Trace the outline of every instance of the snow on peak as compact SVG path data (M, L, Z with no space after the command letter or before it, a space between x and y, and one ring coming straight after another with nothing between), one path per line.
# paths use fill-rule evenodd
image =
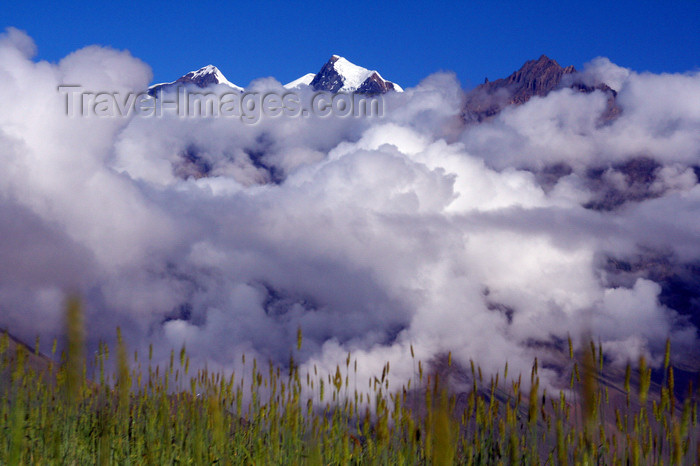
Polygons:
M189 78L192 82L198 83L200 82L208 84L213 80L215 84L223 84L240 91L244 89L227 80L226 78L216 66L210 64L195 71L191 71L185 75L185 78Z
M200 88L205 88L212 85L225 85L236 91L243 92L243 88L228 81L218 68L212 65L208 65L197 70L189 72L175 81L167 83L161 83L153 85L149 87L149 94L154 95L160 91L169 91L183 85L192 84Z
M334 54L313 79L309 85L316 90L321 90L333 92L356 92L373 94L380 93L385 93L391 90L402 92L401 88L393 83L382 78L380 74L375 70L370 70L352 63L343 57L338 55Z
M403 92L402 88L394 83L384 80L378 72L355 65L343 57L334 54L317 74L309 73L283 86L287 89L298 89L309 86L316 90L321 90L333 92L355 92L375 94L391 91ZM193 84L200 88L217 85L224 85L243 93L243 88L230 82L216 66L211 64L190 72L173 82L169 83L160 83L149 87L149 93L155 94L159 90L169 90L181 85Z
M284 85L285 89L294 89L298 88L302 86L306 86L310 85L311 81L314 79L315 75L314 73L308 73L295 80Z
M370 77L375 73L381 78L376 71L367 69L356 65L352 63L343 57L334 54L331 59L334 68L343 80L343 86L339 91L346 92L351 92L356 90Z
M221 74L219 70L216 66L210 64L195 71L191 71L192 74L197 77L200 76L211 74Z

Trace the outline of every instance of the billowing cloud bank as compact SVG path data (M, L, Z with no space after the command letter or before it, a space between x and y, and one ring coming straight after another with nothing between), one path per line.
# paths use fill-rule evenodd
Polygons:
M664 278L700 264L700 75L696 73L656 75L623 69L601 58L586 66L581 78L611 84L623 113L612 122L600 122L607 98L602 92L583 94L567 88L505 110L489 122L465 126L460 118L464 93L453 75L437 73L403 94L387 94L384 118L268 118L253 126L226 119L67 118L58 84L77 83L89 89L127 92L145 89L151 78L149 67L128 53L94 46L81 49L55 64L34 61L35 45L24 33L10 28L0 40L0 325L30 340L39 332L45 341L60 333L64 292L78 289L86 299L90 340L110 339L120 324L132 348L143 349L152 341L160 358L185 342L196 362L232 369L242 351L284 363L295 346L297 327L303 328L304 344L298 360L331 368L351 350L367 373L391 360L393 374L411 375L410 344L423 361L450 351L457 362L479 361L485 369L499 369L507 359L513 368L528 368L533 357L587 331L599 338L611 359L625 361L642 353L656 356L669 335L678 347L692 348L697 339L693 319L663 301ZM252 83L260 89L282 89L275 80Z

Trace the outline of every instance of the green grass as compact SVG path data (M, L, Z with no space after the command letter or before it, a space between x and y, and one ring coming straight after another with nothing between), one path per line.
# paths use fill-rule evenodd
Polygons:
M439 464L633 464L699 464L697 400L693 391L681 402L673 397L674 380L667 349L665 383L656 397L650 394L650 370L642 359L636 374L628 368L621 404L612 402L607 386L602 385L605 369L602 356L594 344L576 352L570 347L569 373L575 399L570 400L563 392L552 395L540 390L537 360L529 374L531 390L525 392L521 376L508 378L508 368L485 383L480 367L471 365L472 390L459 403L456 394L447 391L439 375L424 373L422 362L415 380L397 390L389 390L390 365L367 383L366 390L349 387L358 367L350 354L334 374L302 373L292 360L287 370L249 360L244 375L212 373L202 370L189 374L189 360L184 348L164 367L152 367L150 351L145 369L137 353L131 359L118 330L114 375L105 373L111 351L102 344L94 361L95 380L87 380L80 303L72 299L67 306L67 350L60 363L39 372L26 363L28 350L19 344L16 351L8 351L7 336L0 338L1 373L9 378L0 397L0 464ZM297 349L303 344L299 331Z

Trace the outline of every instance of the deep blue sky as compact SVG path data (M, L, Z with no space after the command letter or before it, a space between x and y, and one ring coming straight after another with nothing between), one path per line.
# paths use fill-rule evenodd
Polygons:
M525 61L546 54L563 65L581 66L595 56L606 56L619 65L641 71L670 72L694 70L700 68L700 0L573 2L557 1L535 2L474 1L470 2L362 1L312 3L259 1L240 2L144 1L133 4L113 0L92 2L41 2L3 1L0 10L0 27L13 26L27 31L39 45L39 59L54 61L85 45L99 44L127 50L153 67L154 82L174 80L186 72L211 63L219 67L229 80L243 86L256 77L273 76L284 83L308 72L316 72L334 52L357 64L377 70L386 78L410 87L431 73L443 69L455 71L464 87L472 87L484 80L507 76Z

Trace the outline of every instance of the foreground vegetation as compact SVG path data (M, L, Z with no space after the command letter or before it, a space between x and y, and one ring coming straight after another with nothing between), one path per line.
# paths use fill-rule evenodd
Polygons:
M151 355L142 364L138 354L128 355L118 330L115 375L106 375L110 352L103 344L94 360L95 380L87 380L79 302L69 302L66 350L59 365L39 370L28 363L29 350L20 344L10 352L7 334L0 339L1 372L6 379L0 401L0 464L525 464L700 464L697 399L692 387L681 403L674 395L674 378L667 345L664 385L651 395L651 371L641 359L638 370L627 369L619 404L603 383L605 367L601 351L593 345L577 352L569 345L570 390L552 395L540 390L537 362L532 366L527 392L520 376L509 378L508 368L486 381L475 364L468 368L471 391L460 396L449 392L438 374L428 374L421 362L417 362L416 378L398 390L389 390L390 365L360 389L350 383L358 369L350 354L331 376L301 372L292 359L287 370L249 360L245 374L227 376L202 370L189 375L189 361L184 347L165 367L152 367Z

